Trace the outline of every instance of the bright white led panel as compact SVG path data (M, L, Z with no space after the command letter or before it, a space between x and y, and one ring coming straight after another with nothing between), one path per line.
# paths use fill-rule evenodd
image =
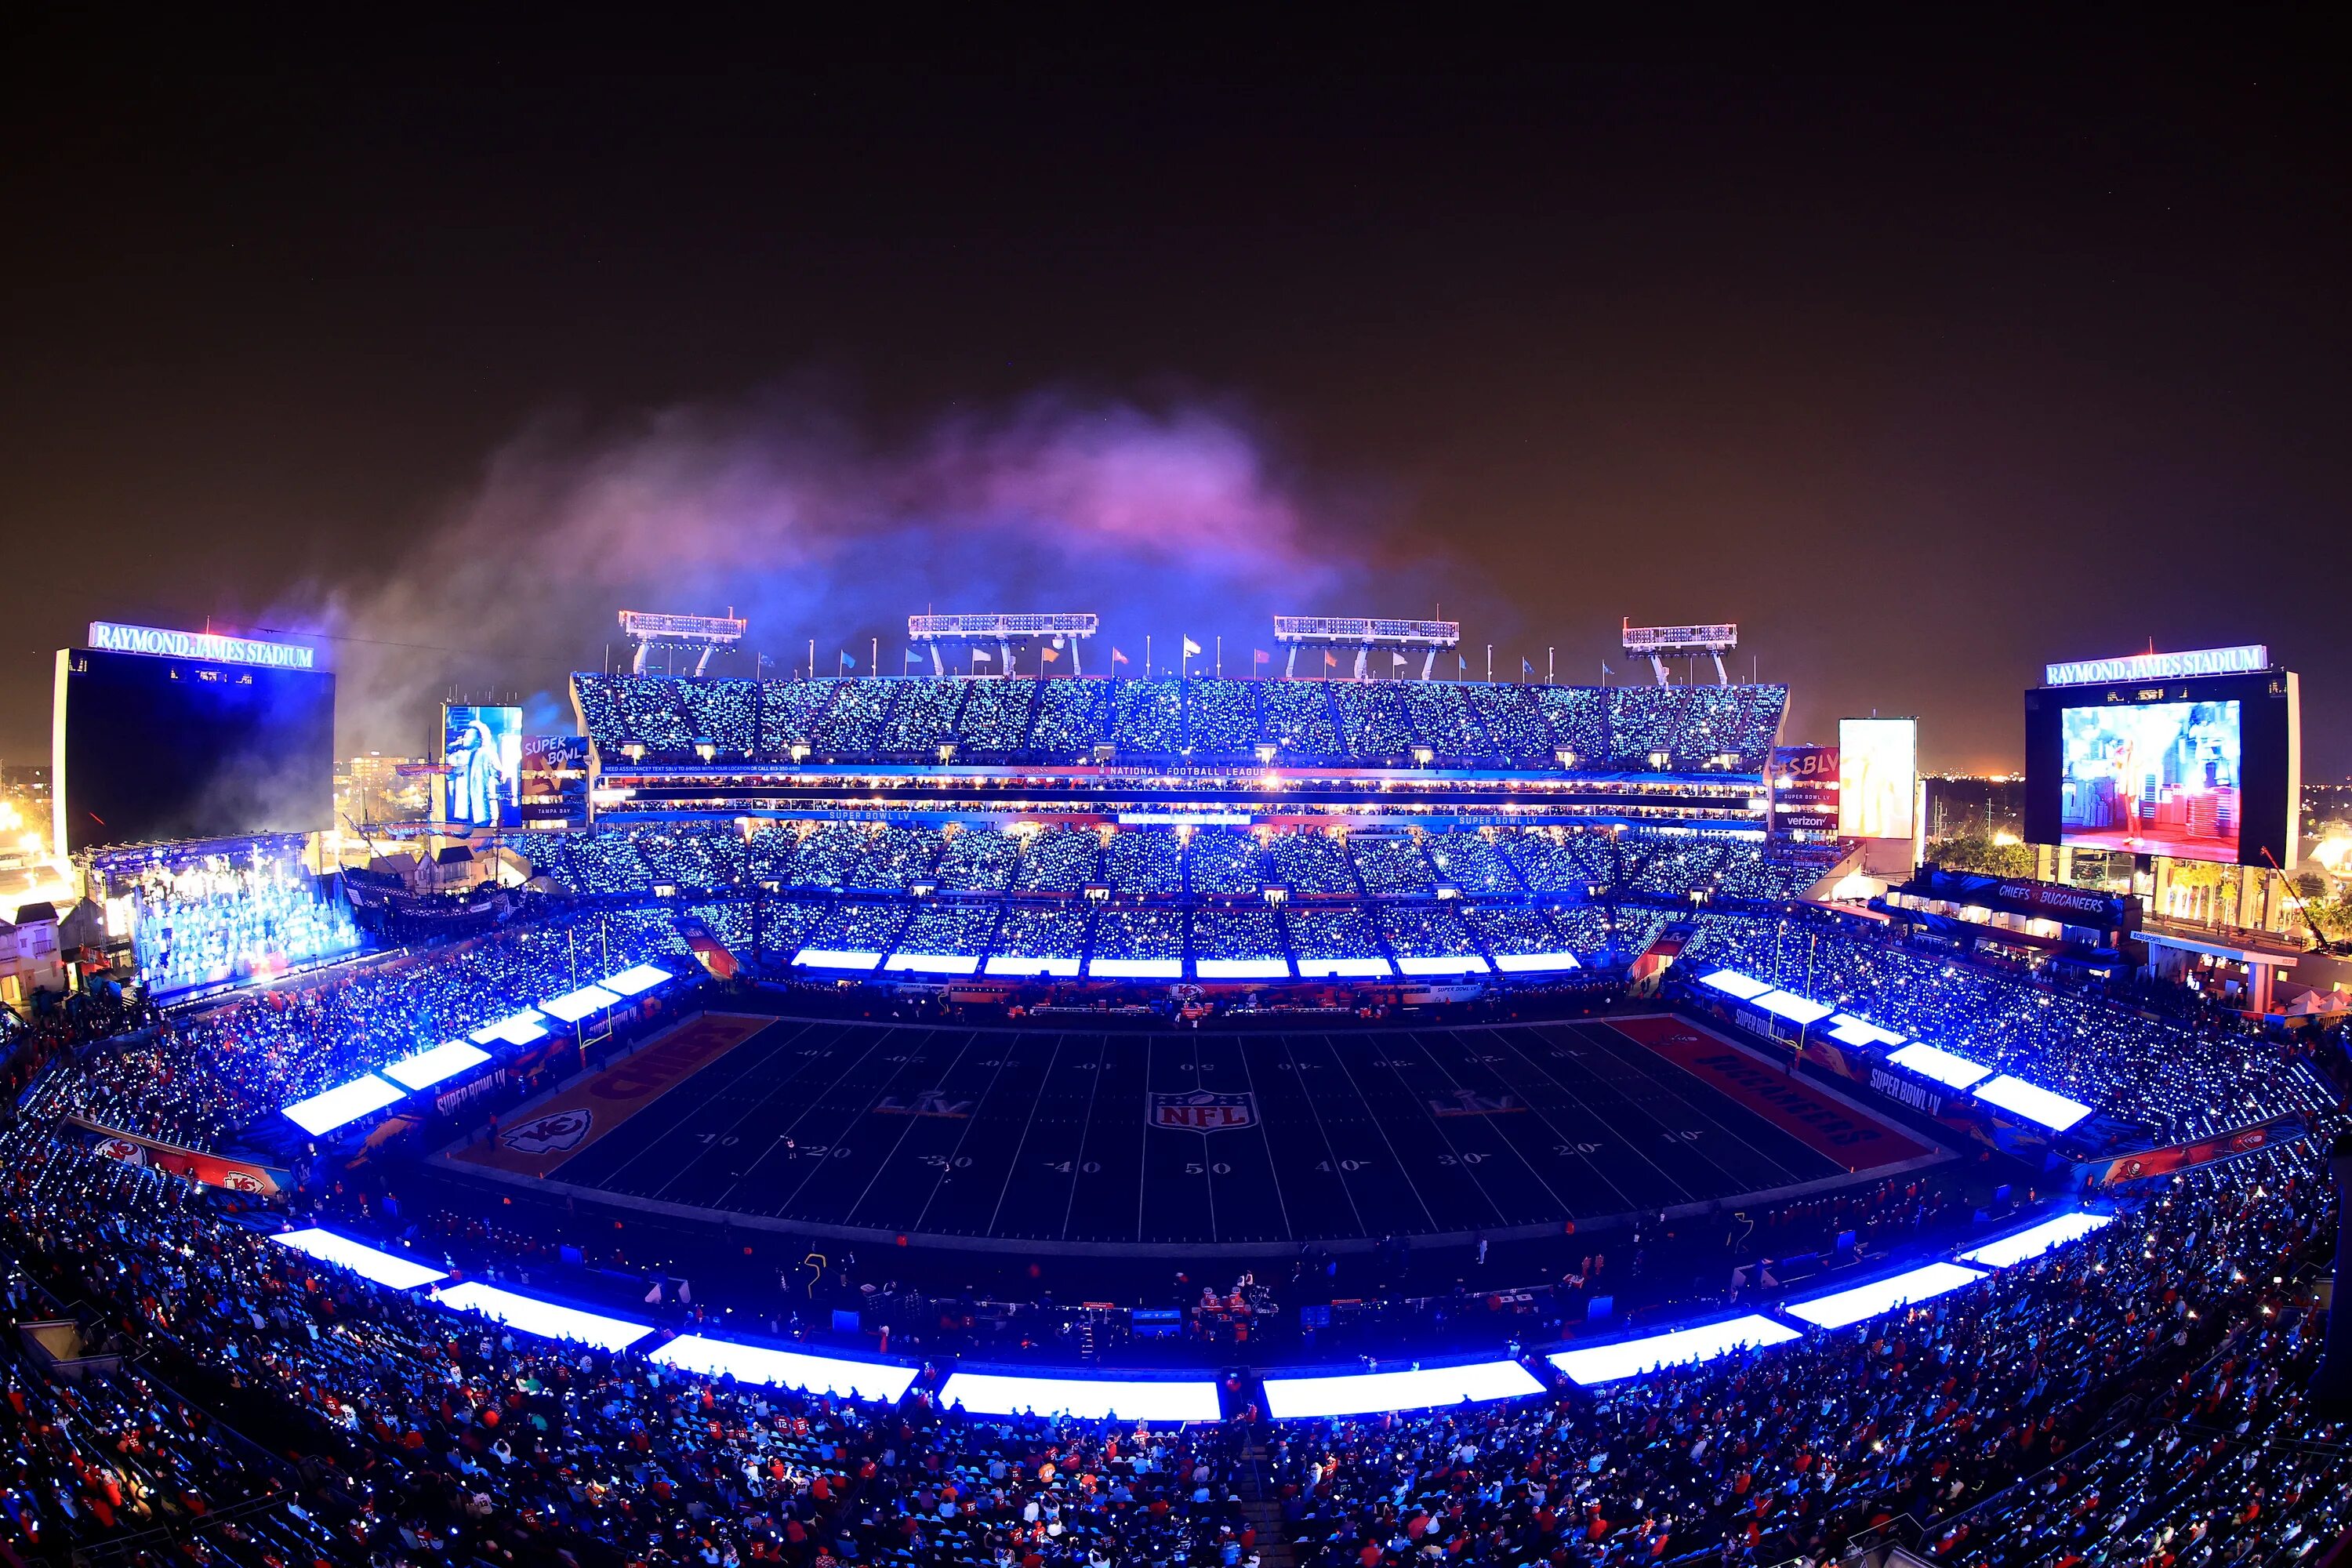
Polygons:
M1076 976L1081 962L1076 957L1035 957L1000 955L988 959L984 972L991 975L1013 976L1049 976L1063 977Z
M1264 1380L1269 1415L1277 1419L1305 1418L1408 1410L1509 1399L1544 1393L1543 1384L1523 1365L1510 1359L1461 1365L1381 1373Z
M1753 999L1775 989L1771 985L1740 973L1727 969L1720 969L1700 977L1700 984L1740 999Z
M1368 977L1389 977L1392 972L1387 960L1380 957L1351 957L1313 958L1302 957L1297 962L1298 973L1303 977L1363 978Z
M371 1074L285 1106L282 1113L313 1136L323 1134L399 1101L404 1095L404 1089Z
M804 948L794 957L793 963L805 967L861 971L874 970L882 961L882 954L877 952Z
M1830 1015L1834 1010L1828 1005L1783 991L1769 991L1749 999L1753 1005L1801 1025L1808 1025Z
M1874 1046L1898 1046L1905 1037L1901 1035L1884 1029L1863 1019L1841 1013L1836 1016L1829 1032L1832 1037L1843 1043L1859 1047Z
M500 1042L520 1046L545 1037L548 1032L537 1009L526 1009L472 1031L467 1037L478 1044L486 1045Z
M1091 961L1088 966L1089 975L1099 978L1181 978L1183 965L1181 958L1157 959L1131 959L1098 958Z
M413 1091L424 1089L491 1059L488 1053L465 1041L452 1041L394 1062L381 1068L382 1074Z
M1142 1381L1020 1376L959 1372L952 1373L939 1397L943 1408L961 1402L968 1413L979 1415L1066 1415L1082 1418L1214 1423L1222 1419L1216 1384L1213 1381Z
M1940 1261L1880 1280L1784 1307L1788 1313L1826 1330L1844 1327L1896 1309L1961 1289L1985 1277L1976 1270Z
M522 1331L544 1338L575 1342L610 1352L621 1350L654 1332L650 1326L526 1297L486 1284L469 1281L436 1293L436 1300L444 1306L491 1318Z
M1705 1363L1746 1348L1779 1344L1801 1337L1799 1331L1764 1315L1753 1314L1721 1322L1688 1328L1591 1347L1555 1352L1547 1358L1558 1370L1580 1384L1590 1386L1638 1375L1664 1367Z
M1397 961L1402 973L1411 975L1438 975L1488 972L1488 966L1484 958L1474 954L1433 955L1403 956Z
M901 1399L919 1369L749 1345L691 1333L671 1341L647 1357L655 1363L709 1376L730 1375L741 1382L889 1403Z
M1236 980L1289 978L1292 969L1286 960L1274 957L1256 958L1198 959L1195 963L1197 975L1202 980L1228 979Z
M653 963L641 963L605 979L600 984L607 990L623 996L635 996L675 977L667 971Z
M1891 1054L1888 1060L1932 1080L1954 1089L1965 1089L1985 1078L1991 1069L1960 1056L1927 1044L1915 1042Z
M2053 1217L2033 1226L1960 1254L1960 1261L1990 1268L2004 1268L2037 1257L2112 1224L2113 1215L2077 1212Z
M978 956L899 952L889 957L884 964L885 972L969 975L978 973L981 962Z
M418 1263L410 1258L373 1247L323 1229L310 1228L272 1235L268 1239L391 1289L405 1290L444 1277L445 1271Z
M619 1003L622 997L598 985L590 985L542 1002L539 1005L541 1012L567 1023L575 1022Z
M1497 954L1495 959L1496 966L1504 973L1525 973L1566 971L1581 967L1580 960L1573 953L1564 952Z
M2010 1111L2053 1131L2064 1131L2092 1113L2091 1108L2005 1073L1972 1089L1975 1098Z

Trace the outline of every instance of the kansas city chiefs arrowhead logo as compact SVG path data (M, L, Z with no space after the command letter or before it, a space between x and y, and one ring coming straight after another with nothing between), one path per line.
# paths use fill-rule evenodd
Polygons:
M572 1149L581 1142L593 1124L593 1113L584 1108L551 1113L518 1126L503 1134L502 1142L518 1152L533 1153Z

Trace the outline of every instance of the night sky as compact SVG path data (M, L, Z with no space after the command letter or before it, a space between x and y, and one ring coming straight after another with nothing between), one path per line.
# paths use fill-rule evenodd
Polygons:
M1221 636L1234 673L1276 611L1458 616L1473 662L1596 680L1621 621L1738 620L1738 669L1795 685L1790 739L1832 739L1840 713L1918 713L1928 766L2004 770L2021 763L2020 694L2045 659L2262 640L2305 678L2306 778L2352 770L2344 561L2351 478L2346 100L2316 37L1592 41L1202 37L1169 11L1166 39L774 37L726 47L604 37L124 40L17 30L3 54L0 507L16 586L0 649L0 760L47 760L51 656L92 618L335 632L347 745L421 750L444 692L547 694L604 657L614 609L748 610L759 649L830 671L919 609L1097 609L1130 658Z

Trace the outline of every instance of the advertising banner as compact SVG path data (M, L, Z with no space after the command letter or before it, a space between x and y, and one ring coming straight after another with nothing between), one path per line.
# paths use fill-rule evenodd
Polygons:
M2209 1139L2145 1151L2077 1167L2077 1175L2109 1186L2175 1174L2198 1167L2223 1163L2266 1149L2288 1144L2306 1135L2308 1129L2302 1116L2290 1113Z
M2127 900L2119 894L2066 884L1928 868L1913 879L1903 890L1917 896L2108 931L2125 928Z
M70 1116L66 1120L90 1149L100 1156L170 1173L194 1183L276 1200L281 1200L292 1184L288 1173L254 1163L194 1151L91 1122Z

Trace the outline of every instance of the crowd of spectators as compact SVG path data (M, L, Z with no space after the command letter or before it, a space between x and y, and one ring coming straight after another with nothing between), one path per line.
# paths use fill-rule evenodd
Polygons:
M227 857L214 857L173 873L159 868L120 885L120 895L129 900L136 977L152 994L165 994L203 987L238 984L360 949L363 942L349 904L290 857L284 859L255 858L249 865L233 865Z
M1762 772L1786 704L1786 688L1769 686L1569 687L1465 681L1195 679L1016 679L995 677L826 678L767 680L583 675L573 677L588 735L611 753L660 762L787 759L799 747L822 759L920 760L950 744L966 760L1073 760L1103 744L1130 755L1243 762L1268 744L1290 760L1408 764L1421 749L1443 765L1556 768L1564 749L1586 770Z

